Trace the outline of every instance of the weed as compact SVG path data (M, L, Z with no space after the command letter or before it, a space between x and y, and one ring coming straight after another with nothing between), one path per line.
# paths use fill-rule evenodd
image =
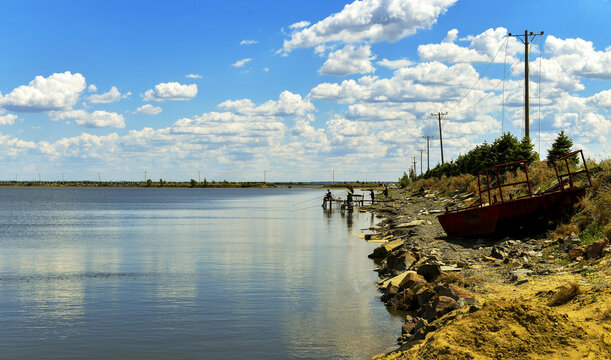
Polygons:
M580 285L576 283L572 282L565 285L558 287L555 291L548 303L548 306L557 306L562 305L567 303L583 292Z

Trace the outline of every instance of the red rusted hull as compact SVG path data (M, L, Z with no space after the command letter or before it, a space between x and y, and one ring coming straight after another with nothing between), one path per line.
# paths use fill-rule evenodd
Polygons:
M489 206L472 208L456 212L439 215L438 219L448 236L455 237L466 237L484 235L501 234L517 230L522 227L545 226L547 220L556 218L571 211L574 204L585 195L585 188L574 188L551 193L536 195L525 198L507 201Z

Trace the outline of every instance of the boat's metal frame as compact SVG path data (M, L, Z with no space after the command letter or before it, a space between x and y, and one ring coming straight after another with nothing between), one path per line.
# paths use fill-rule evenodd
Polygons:
M573 205L585 195L585 189L591 186L591 177L582 150L578 150L555 158L552 162L558 182L556 186L543 192L534 194L530 182L526 160L522 160L496 165L477 174L479 199L476 203L470 206L452 210L446 208L446 212L437 217L448 236L459 236L463 237L507 233L525 227L540 226L542 221L559 217L571 210ZM524 172L526 180L505 184L501 182L502 173L510 169L521 168ZM528 190L528 194L514 197L512 193L502 191L507 187L525 185ZM584 169L572 171L568 160L580 153ZM586 174L587 181L582 185L575 184L576 176L580 174ZM557 163L563 161L566 172L559 171ZM491 181L496 181L496 185L492 185Z

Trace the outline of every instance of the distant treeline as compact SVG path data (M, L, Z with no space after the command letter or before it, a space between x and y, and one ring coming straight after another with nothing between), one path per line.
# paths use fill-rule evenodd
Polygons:
M498 164L502 164L520 160L524 160L529 164L539 160L539 154L533 150L534 145L529 137L524 137L520 140L510 133L504 133L502 136L494 140L493 144L484 143L475 147L467 153L459 156L456 160L452 160L442 165L440 164L424 173L423 175L417 176L412 168L408 176L405 172L403 177L399 179L400 186L404 187L412 180L422 178L439 178L443 176L449 177L464 174L469 174L474 175L483 170ZM570 152L573 144L572 140L561 131L548 152L547 158L547 162L551 164L551 159L557 156ZM578 162L576 157L570 160L572 164Z
M348 186L355 188L376 188L381 182L338 182L334 183L318 182L273 182L275 183L251 182L207 181L199 182L193 179L187 182L173 182L164 180L154 181L149 178L146 182L140 181L72 181L0 181L0 187L9 187L13 186L18 187L160 187L183 188L253 188L294 187L345 188Z

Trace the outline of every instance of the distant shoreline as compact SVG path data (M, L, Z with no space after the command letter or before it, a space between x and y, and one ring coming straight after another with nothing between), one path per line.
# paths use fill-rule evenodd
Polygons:
M164 181L162 183L149 180L148 182L126 181L20 181L0 181L0 187L113 187L136 188L288 188L294 187L299 188L344 188L349 185L355 188L376 188L381 182L338 182L334 183L316 182L269 182L265 183L261 182L229 182L225 181L221 182L168 182Z

